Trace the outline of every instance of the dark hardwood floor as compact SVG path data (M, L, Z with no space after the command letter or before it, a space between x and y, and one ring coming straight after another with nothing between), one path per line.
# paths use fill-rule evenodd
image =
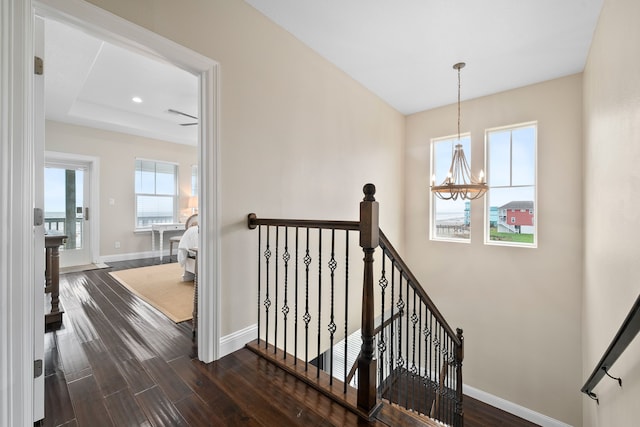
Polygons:
M384 421L364 422L327 398L244 348L210 364L203 364L193 358L190 321L176 324L129 292L109 275L108 271L156 264L155 259L110 264L113 268L63 274L60 279L61 299L65 311L62 329L45 334L45 426L326 426L369 425L374 426L401 425L405 423ZM465 426L531 426L535 425L465 396Z

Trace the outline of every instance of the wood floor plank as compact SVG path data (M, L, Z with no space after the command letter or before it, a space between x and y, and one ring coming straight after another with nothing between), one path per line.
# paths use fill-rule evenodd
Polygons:
M136 359L126 359L124 360L118 360L117 362L118 369L129 385L129 387L134 394L138 393L153 387L156 384L143 367L140 361Z
M207 404L196 395L192 393L174 404L177 409L189 425L193 427L205 427L217 425L225 425L225 420L221 417Z
M171 401L176 402L194 393L192 391L184 382L171 368L165 361L157 357L142 362L142 365Z
M62 372L58 372L45 377L45 414L44 427L52 427L61 425L75 419L75 415L66 381Z
M68 383L69 392L78 424L84 426L109 427L114 425L107 410L103 397L93 375Z
M60 359L67 381L72 381L73 379L85 376L88 371L90 371L90 364L77 338L74 334L58 334L58 351Z
M115 425L119 427L151 427L151 424L138 404L134 396L129 389L123 389L106 397L106 407Z
M107 396L128 387L127 382L118 369L116 364L110 356L108 350L100 339L84 343L83 342L82 346L88 358L92 368L93 375L100 389L103 396Z
M153 426L172 426L177 427L189 425L179 412L158 386L153 387L135 395L136 400Z

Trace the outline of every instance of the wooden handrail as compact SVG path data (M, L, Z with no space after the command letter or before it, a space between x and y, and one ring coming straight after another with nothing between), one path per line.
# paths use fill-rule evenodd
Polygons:
M453 341L457 346L461 345L461 341L457 335L444 318L433 302L424 290L417 279L384 234L380 229L380 247L386 252L390 259L396 263L402 273L416 292L433 313L436 318L442 325Z
M359 230L359 221L343 221L321 220L284 219L262 218L257 218L255 213L248 214L248 229L254 229L260 225L290 227L313 228L344 230Z
M592 399L597 400L597 395L592 391L599 382L605 375L610 368L633 340L640 330L640 295L639 295L627 316L607 349L592 373L580 391L586 394ZM619 381L621 386L621 379Z

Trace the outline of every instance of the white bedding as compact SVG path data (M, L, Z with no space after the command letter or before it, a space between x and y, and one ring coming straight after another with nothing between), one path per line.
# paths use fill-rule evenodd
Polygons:
M192 226L187 229L181 238L178 246L177 257L179 264L184 267L183 280L188 281L193 280L195 271L195 260L188 257L188 250L191 248L198 248L198 234L199 226Z

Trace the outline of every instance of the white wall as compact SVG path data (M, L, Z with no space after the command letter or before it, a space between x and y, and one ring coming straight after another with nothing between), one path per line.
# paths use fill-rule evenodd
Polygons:
M640 3L636 0L605 0L584 73L585 185L585 249L583 327L583 382L587 379L607 348L640 292L640 268L638 244L640 240L640 167L640 66L640 27L637 22L640 15ZM610 370L612 374L623 378L622 389L616 382L605 377L594 390L600 400L600 406L585 396L583 402L585 426L637 426L640 415L640 336L636 338Z
M567 77L461 103L463 132L471 131L472 169L476 172L483 167L484 129L538 120L538 201L537 205L538 245L536 249L483 245L483 200L472 201L471 244L429 241L429 193L430 139L455 134L457 122L455 104L407 116L405 171L405 244L407 261L420 281L451 325L464 328L465 344L464 383L470 386L572 425L581 425L581 401L578 385L582 379L581 362L582 207L582 165L581 74Z
M184 217L189 214L188 201L191 194L191 166L198 163L196 147L113 132L51 121L47 121L45 131L45 150L67 153L72 153L98 157L100 161L100 192L99 196L100 210L100 244L99 257L144 253L151 251L151 240L150 231L134 233L135 225L135 194L134 181L135 159L140 158L178 163L179 177L179 214ZM115 248L115 241L120 241L120 248ZM114 199L115 205L109 205L109 199ZM164 247L168 249L167 238Z
M97 5L221 63L221 159L222 297L221 332L223 336L242 329L256 322L256 311L246 304L257 296L255 254L257 233L246 228L246 214L255 212L261 217L317 218L353 220L358 218L358 205L362 197L362 186L369 181L378 187L377 199L381 202L381 223L388 236L396 243L401 238L402 180L404 117L289 34L242 1L177 2L172 0L90 0Z

